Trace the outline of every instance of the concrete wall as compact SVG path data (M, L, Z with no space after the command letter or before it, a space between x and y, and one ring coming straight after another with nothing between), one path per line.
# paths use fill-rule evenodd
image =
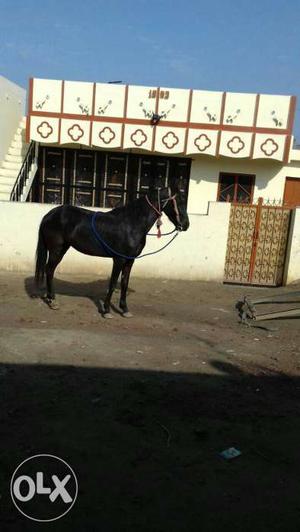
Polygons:
M287 283L291 283L296 281L300 282L300 207L294 210L291 226L290 241L288 247L288 258L286 278L287 278Z
M282 200L284 194L285 180L286 177L295 177L300 179L300 160L292 160L288 165L282 166L279 162L268 160L250 160L246 159L216 158L205 156L199 156L192 160L191 175L190 181L188 209L190 213L207 213L208 201L216 201L217 197L218 183L220 172L247 173L252 174L256 176L254 194L254 198L261 196L265 199L271 199Z
M0 166L6 154L21 119L25 113L25 107L26 91L22 88L1 76L0 77Z
M208 215L190 215L190 227L188 231L180 234L168 248L157 255L136 260L133 270L133 275L141 277L159 277L167 279L191 279L222 281L224 269L230 209L230 205L226 203L210 203ZM0 202L0 270L34 272L34 261L39 223L44 215L54 206L52 205L29 203ZM72 249L68 251L58 269L62 273L89 273L105 277L110 273L112 264L111 259L96 258L83 255ZM158 249L168 241L169 237L164 237L159 240L155 237L148 237L144 252ZM162 233L174 228L164 214Z

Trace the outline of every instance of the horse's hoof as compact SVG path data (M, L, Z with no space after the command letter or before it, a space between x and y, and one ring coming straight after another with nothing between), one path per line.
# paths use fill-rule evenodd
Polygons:
M48 297L43 297L44 302L47 304L50 309L54 310L58 310L59 308L59 306L57 302L53 299L47 298Z
M107 313L103 313L103 317L106 319L112 319L113 317L113 315L109 312L105 312Z
M51 300L48 302L47 303L50 309L55 310L59 310L59 304L56 302L52 300L51 302Z
M128 312L125 312L121 315L125 318L132 318L133 316L133 314L127 311Z

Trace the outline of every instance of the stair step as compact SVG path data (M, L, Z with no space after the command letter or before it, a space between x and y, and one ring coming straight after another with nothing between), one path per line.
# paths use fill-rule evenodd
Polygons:
M7 177L11 176L16 178L18 173L19 172L14 169L2 168L0 170L0 176Z
M18 127L14 134L15 138L17 136L21 137L25 139L26 133L26 128L22 128Z
M0 188L2 184L12 187L14 185L17 176L11 177L13 176L4 176L0 174Z
M13 182L9 184L0 182L0 191L4 192L8 194L10 194L13 188L14 182Z
M21 155L16 155L8 154L5 156L5 160L2 162L10 162L18 164L22 164L22 163L24 159Z
M0 169L0 174L2 168L7 169L16 170L17 172L20 168L20 163L15 161L8 161L4 160L2 163L2 167Z
M26 129L25 127L18 127L15 133L15 135L23 135L25 133Z
M2 190L3 186L6 190L8 187L11 191L16 181L16 178L11 178L3 176L0 175L0 190Z
M0 201L9 201L10 199L10 192L9 194L5 192L1 192L0 190Z
M15 133L12 142L22 142L23 144L23 135L20 133Z
M18 155L24 157L26 154L28 147L27 149L27 144L26 146L22 145L23 146L17 147L10 146L8 150L8 153L11 155Z
M16 148L22 148L23 146L23 142L20 140L12 140L11 145L11 147Z
M14 184L18 175L18 174L13 175L15 176L8 176L1 174L1 170L0 173L0 183L4 183L12 185L13 184Z

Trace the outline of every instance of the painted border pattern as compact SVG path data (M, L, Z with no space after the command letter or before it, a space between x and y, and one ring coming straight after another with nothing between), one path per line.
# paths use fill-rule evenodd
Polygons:
M156 129L158 127L178 128L185 129L184 147L182 153L186 154L188 140L189 130L197 129L218 131L215 156L219 157L221 135L223 131L231 131L237 133L252 133L249 157L252 160L254 151L255 139L255 134L260 133L270 135L286 135L283 158L283 162L288 162L292 137L296 105L296 97L291 95L286 128L269 128L257 127L257 121L260 99L260 95L256 94L256 99L253 122L253 126L237 126L224 124L224 114L226 102L226 92L223 93L222 98L220 120L220 124L202 123L190 122L192 102L193 90L190 90L186 121L182 122L165 120L153 126L153 130L151 151L155 151ZM95 108L96 82L93 85L93 102L91 115L80 115L80 120L85 120L90 122L89 145L92 146L92 138L93 122L100 122L117 123L122 124L121 139L121 147L123 150L124 142L125 125L130 124L138 126L144 126L149 125L149 120L127 118L127 106L129 85L125 86L124 112L122 117L95 116ZM29 82L28 103L28 113L26 123L26 141L30 143L30 135L31 117L34 116L46 118L59 118L58 135L58 143L60 143L61 133L61 123L62 119L69 119L78 121L79 117L78 114L63 113L64 101L64 87L65 81L62 79L61 104L61 112L59 113L37 111L33 109L33 92L34 78L30 78ZM155 112L158 113L159 97L160 88L157 87L156 101L155 106Z

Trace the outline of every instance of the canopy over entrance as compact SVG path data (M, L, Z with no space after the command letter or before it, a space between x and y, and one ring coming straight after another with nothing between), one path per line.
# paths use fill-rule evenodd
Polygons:
M169 88L38 79L31 79L29 85L29 100L27 126L27 139L50 144L77 144L92 147L123 150L136 149L165 154L225 156L233 158L272 159L287 163L289 159L292 142L292 132L296 101L296 97L237 93L229 93Z

